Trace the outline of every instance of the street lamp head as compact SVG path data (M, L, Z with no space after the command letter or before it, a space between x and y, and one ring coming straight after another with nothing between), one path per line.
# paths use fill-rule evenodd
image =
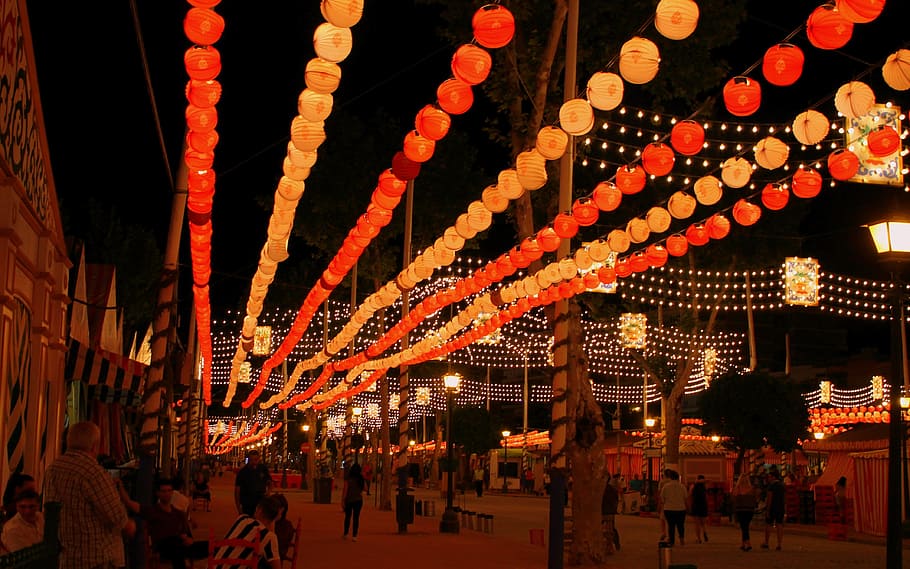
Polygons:
M652 428L656 425L656 420L653 418L645 418L645 423L648 428Z
M511 431L509 430L503 430L501 434L502 434L503 438L506 438L510 436L511 435Z
M711 437L711 441L716 443L720 441L720 436L716 435L712 435Z
M454 373L447 373L443 378L444 385L447 390L456 390L459 388L461 380L461 375Z
M310 428L310 425L308 424L303 424L302 427L303 432L309 432Z
M363 410L362 407L353 407L352 409L352 413L354 417L359 419L359 418L362 414Z
M878 254L893 256L901 254L910 254L910 221L900 220L898 219L881 221L867 226L871 235Z
M904 395L900 397L900 405L902 409L906 409L910 408L910 396Z
M410 441L409 439L408 446L411 447L412 447L416 445L416 441L412 439Z
M814 437L816 440L820 440L824 438L824 432L818 431L816 432L814 432Z

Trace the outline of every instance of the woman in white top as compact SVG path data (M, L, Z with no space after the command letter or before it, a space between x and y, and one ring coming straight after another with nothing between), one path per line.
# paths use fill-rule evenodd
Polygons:
M33 490L24 490L17 495L15 499L17 514L3 525L1 540L6 549L11 552L23 549L43 541L44 525L43 515L39 510L39 495Z
M663 508L663 513L668 525L668 542L671 547L675 544L675 535L678 530L681 545L685 545L685 518L688 493L686 488L679 480L679 474L672 470L668 470L669 479L661 490L660 497Z

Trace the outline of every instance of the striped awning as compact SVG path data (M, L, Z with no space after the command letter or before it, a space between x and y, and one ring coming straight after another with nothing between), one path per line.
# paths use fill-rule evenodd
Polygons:
M109 403L120 403L127 406L139 406L147 375L147 366L120 355L115 354L99 349L92 349L77 341L71 340L66 360L65 377L66 381L82 381L87 387L88 397Z

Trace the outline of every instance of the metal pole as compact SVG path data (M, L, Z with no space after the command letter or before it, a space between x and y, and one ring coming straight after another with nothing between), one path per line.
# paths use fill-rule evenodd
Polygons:
M901 336L900 330L903 311L903 295L897 274L893 272L891 279L892 290L891 323L891 366L888 477L887 487L890 498L887 502L886 558L886 569L902 569L902 522L901 517L902 501L898 499L901 491L901 445L903 437L902 417L900 399L903 370Z
M745 274L745 291L747 318L748 339L749 347L749 367L750 371L754 371L757 367L757 352L753 310L751 280L748 270Z
M502 491L505 495L508 491L507 475L508 473L508 441L507 437L504 437L503 477L503 484Z
M408 450L409 434L408 400L409 396L409 379L408 366L399 366L399 404L398 431L399 447L396 459L396 468L398 476L398 490L397 503L399 508L406 503L407 491ZM413 227L413 215L414 183L412 179L407 184L405 196L405 214L403 244L403 269L407 268L411 261L411 243ZM409 315L409 291L405 289L402 293L402 321ZM404 516L398 515L398 533L407 533L407 526ZM409 349L410 341L409 333L405 333L401 340L401 350Z
M452 417L454 409L454 389L448 388L447 393L446 443L447 459L447 477L446 508L440 523L440 532L445 533L459 533L459 524L458 517L453 507L454 483L454 476L455 472L454 463L454 449L452 439Z
M527 446L528 418L529 383L528 380L528 353L525 351L524 358L523 392L523 429L522 431L525 435L525 446Z

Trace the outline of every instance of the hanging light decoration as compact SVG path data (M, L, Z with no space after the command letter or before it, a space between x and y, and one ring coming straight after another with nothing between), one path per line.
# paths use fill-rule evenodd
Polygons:
M655 15L655 27L660 34L671 40L681 40L690 36L696 29L699 17L699 7L693 0L661 0L658 4Z
M500 4L487 4L476 11L472 19L472 26L475 38L481 46L492 49L504 47L511 41L515 31L515 20L511 12L504 6Z
M882 68L882 74L883 78L890 88L900 91L910 89L910 49L900 49L889 56Z
M759 141L756 145L754 151L755 159L759 166L768 170L772 170L780 167L786 164L790 150L787 144L774 137L769 136Z
M677 152L684 155L691 156L699 153L703 147L705 139L705 134L704 127L700 124L692 120L683 120L674 125L671 131L670 143Z
M747 77L739 76L730 79L726 84L723 90L723 95L726 108L732 114L739 117L748 116L754 113L759 109L761 102L761 89L760 84L756 81Z
M866 115L872 109L875 104L875 95L871 88L865 83L858 81L850 81L839 88L835 95L835 106L840 113L849 119L857 118Z
M801 49L794 44L786 43L780 43L768 49L765 54L762 61L762 69L764 77L770 84L778 86L789 86L796 82L802 74L805 57Z
M597 72L592 75L587 84L586 96L591 106L599 110L609 111L614 109L622 102L624 91L624 83L620 77L614 73L606 72Z
M660 60L659 51L656 45L650 40L636 36L625 42L621 49L619 61L619 72L625 80L634 84L643 84L652 80L658 72Z
M836 7L838 12L845 18L851 22L856 23L867 23L876 19L881 13L885 5L885 0L836 0Z
M829 120L821 113L814 110L808 110L798 115L795 119L792 125L792 131L797 140L801 143L808 146L814 145L823 140L829 131Z
M815 9L808 18L806 25L806 33L811 44L818 48L828 50L839 49L848 43L852 36L853 24L838 11L833 4L823 4Z
M646 314L640 313L624 313L620 315L619 331L622 348L642 350L646 348L647 342L647 318Z
M819 288L818 284L819 264L817 260L810 258L787 257L784 263L784 300L787 305L817 306L819 302Z

